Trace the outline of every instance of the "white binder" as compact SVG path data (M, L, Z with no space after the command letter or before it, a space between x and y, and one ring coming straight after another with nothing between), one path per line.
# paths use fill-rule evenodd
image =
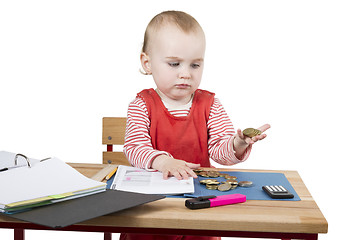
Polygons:
M102 192L106 190L106 184L88 178L77 171L58 158L49 158L41 160L29 159L25 156L3 151L0 151L0 212L11 213L27 210L39 206L46 205L62 201L97 193ZM15 163L16 158L17 162Z

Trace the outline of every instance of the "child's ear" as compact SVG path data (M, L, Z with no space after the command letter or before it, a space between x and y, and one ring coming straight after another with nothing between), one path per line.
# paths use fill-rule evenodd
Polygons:
M142 67L146 74L148 75L152 74L151 66L150 61L150 59L148 55L144 52L142 52L140 58Z

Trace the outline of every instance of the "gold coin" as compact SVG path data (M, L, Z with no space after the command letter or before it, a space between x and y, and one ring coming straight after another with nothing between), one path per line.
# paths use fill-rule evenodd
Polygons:
M245 136L252 137L256 136L261 134L261 131L257 129L251 128L247 128L243 130L243 133Z
M219 191L226 191L230 190L232 186L231 185L230 183L224 183L218 186L218 188Z
M238 178L236 176L232 176L228 175L224 177L228 180L235 180Z
M235 180L228 179L226 182L230 183L232 185L238 185L238 182Z
M215 171L208 171L207 175L210 177L215 178L219 177L219 172Z
M217 181L210 181L212 182L207 182L206 185L218 185L221 183Z
M198 175L204 177L208 177L208 172L206 171L201 171L203 172L199 172Z
M219 185L219 182L215 179L203 179L205 180L201 180L200 183L203 184L213 183L217 182Z
M203 169L199 169L201 168L197 169L193 169L193 173L194 171L198 176L199 173L203 171Z
M206 184L208 181L208 179L203 179L205 180L201 180L200 183L201 184Z
M216 185L208 185L207 183L206 188L209 190L217 190L218 188L218 186Z
M253 182L251 181L241 181L237 184L241 187L251 187L253 184Z

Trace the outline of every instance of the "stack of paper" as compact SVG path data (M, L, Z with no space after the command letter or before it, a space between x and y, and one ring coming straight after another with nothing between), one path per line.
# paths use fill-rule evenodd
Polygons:
M50 204L57 202L85 196L105 191L106 187L105 183L99 182L86 177L62 161L56 158L50 158L43 161L30 159L31 167L27 167L26 163L21 162L22 167L11 168L14 164L14 158L16 154L7 152L0 151L0 171L0 185L0 212L13 213L30 209L34 207ZM10 168L7 170L3 169Z
M186 180L179 180L174 177L170 177L169 179L165 180L163 178L163 174L160 172L152 172L137 168L133 167L119 165L116 175L111 185L111 189L148 194L164 194L169 195L189 193L194 193L194 184L193 179L194 178L190 177Z

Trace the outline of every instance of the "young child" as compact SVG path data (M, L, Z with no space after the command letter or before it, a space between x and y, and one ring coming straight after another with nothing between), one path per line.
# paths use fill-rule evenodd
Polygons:
M141 57L141 63L146 75L152 75L157 88L144 90L137 94L136 99L129 105L124 150L125 155L133 166L153 171L157 170L163 173L164 180L173 175L179 179L186 179L190 176L197 177L193 170L200 167L211 167L209 158L223 165L232 165L246 160L254 143L265 138L267 134L262 134L251 138L244 136L239 128L235 131L231 122L223 107L214 94L208 91L198 89L201 81L204 64L205 46L205 36L201 27L193 17L183 12L175 11L167 11L156 15L151 21L146 29ZM121 239L218 239L210 237L166 236L127 234L121 234ZM270 126L266 124L259 128L262 132L266 131Z

